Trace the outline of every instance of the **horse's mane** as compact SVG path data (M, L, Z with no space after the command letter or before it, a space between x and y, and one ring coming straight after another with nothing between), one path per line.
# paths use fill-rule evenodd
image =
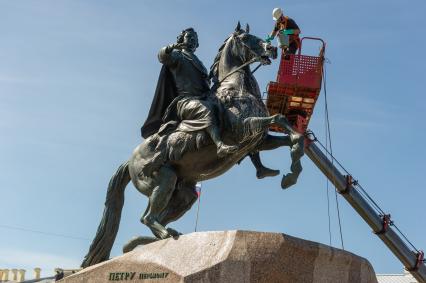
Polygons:
M245 33L246 31L238 27L233 33L225 39L224 43L220 46L217 54L215 58L213 63L210 68L209 77L212 81L213 85L216 85L219 81L219 64L224 48L228 42L228 40L232 37L236 35L240 35L241 33Z
M219 62L222 55L223 50L227 42L230 37L228 37L220 47L216 56L213 63L210 68L209 78L211 79L214 85L218 83L220 81L218 80L219 74Z

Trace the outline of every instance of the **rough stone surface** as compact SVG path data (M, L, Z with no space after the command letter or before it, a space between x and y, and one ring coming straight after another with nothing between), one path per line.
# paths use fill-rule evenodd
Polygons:
M217 232L199 232L181 236L177 239L166 239L143 246L138 247L133 251L105 262L89 267L60 281L64 283L85 282L106 282L110 281L133 282L272 282L326 282L351 283L355 282L376 283L376 276L370 263L365 259L348 252L337 249L321 244L278 233L271 233L244 231L221 231Z

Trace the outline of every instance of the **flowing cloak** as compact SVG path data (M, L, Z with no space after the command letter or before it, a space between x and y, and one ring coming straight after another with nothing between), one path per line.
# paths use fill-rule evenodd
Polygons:
M157 132L163 123L163 116L166 110L173 100L178 96L174 81L173 76L171 72L167 66L163 65L161 69L158 81L153 99L149 113L147 118L144 124L141 129L141 133L142 137L147 138L153 134Z
M163 133L165 128L188 132L196 131L204 129L216 122L215 112L217 107L213 101L209 101L205 99L210 89L206 79L208 75L204 66L195 55L186 53L182 51L174 51L169 54L161 50L158 56L164 60L161 70L152 104L146 121L141 130L142 137L146 138L159 131ZM176 61L179 62L179 69L167 66L168 64L174 66ZM174 72L178 71L177 78L177 83L174 79ZM187 94L178 95L178 89ZM177 87L176 83L181 84ZM193 84L187 85L192 82Z

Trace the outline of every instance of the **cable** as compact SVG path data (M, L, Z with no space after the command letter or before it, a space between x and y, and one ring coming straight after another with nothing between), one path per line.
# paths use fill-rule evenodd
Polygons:
M393 222L392 224L391 224L406 241L416 252L420 252L402 232Z
M327 178L326 188L327 204L328 222L329 240L329 244L331 247L332 243L332 240L331 225L330 206L329 187L329 182Z
M326 178L326 189L327 205L328 221L329 239L329 245L332 246L332 238L331 223L330 206L329 187L329 180L330 179ZM326 133L328 132L326 120L326 116L324 116L325 133ZM326 147L328 147L328 135L326 134ZM328 152L326 152L326 157L329 158L328 156L329 156Z
M354 189L357 189L359 193L361 193L364 197L364 198L371 206L376 212L379 215L383 215L387 214L384 211L373 199L359 183L357 180L353 185ZM330 155L331 160L336 162L341 169L348 175L352 175L328 150L316 137L314 133L310 130L307 134L313 136L313 141L318 143L322 149L326 152L326 154ZM400 230L396 224L392 221L390 225L394 227L397 233L404 239L406 243L414 249L417 253L421 251L420 250L416 248L404 233Z
M367 200L368 201L373 205L371 206L377 210L375 211L379 213L377 214L385 214L385 213L378 205L368 194L358 182L357 180L355 185L354 183L354 187L357 187L361 193L363 193ZM347 175L351 175L352 176L346 168L336 159L320 141L315 137L315 140L327 154L329 154L332 160L332 164L334 161Z
M330 149L330 155L332 156L333 154L332 149L332 145L331 134L329 118L328 103L327 95L326 80L327 76L326 75L326 65L324 65L323 80L324 92L325 104L325 108L326 130L326 148L327 146L327 139ZM340 234L341 246L344 251L344 245L341 218L339 204L338 198L337 191L336 187L334 186L337 213L338 215L339 232ZM333 158L332 160L332 165L333 163Z

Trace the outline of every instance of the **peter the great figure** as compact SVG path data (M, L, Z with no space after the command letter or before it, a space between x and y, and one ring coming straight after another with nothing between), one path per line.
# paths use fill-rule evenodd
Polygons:
M169 72L166 72L165 76L171 76L170 82L174 87L171 94L164 94L170 97L175 96L174 100L170 102L172 105L162 105L168 107L167 112L163 117L163 121L158 121L157 126L161 123L179 119L180 123L177 130L189 132L193 131L206 130L217 147L217 152L218 156L224 156L237 150L238 146L229 146L224 144L221 139L220 130L213 111L213 106L208 101L203 100L203 96L210 91L207 69L194 53L199 44L197 34L193 28L188 28L179 35L176 43L162 48L157 56L159 60ZM149 128L152 123L150 114L147 121L143 127L142 132L145 137L149 136L150 132L158 130L154 127ZM153 100L163 101L162 97L157 93ZM154 110L158 111L158 109L152 109L149 114ZM153 106L158 102L154 101ZM160 82L164 78L160 78Z

